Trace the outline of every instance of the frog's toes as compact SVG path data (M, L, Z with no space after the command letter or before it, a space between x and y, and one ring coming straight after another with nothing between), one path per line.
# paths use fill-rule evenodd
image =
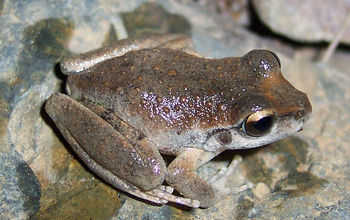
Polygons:
M242 157L238 155L235 155L235 156L228 167L222 167L209 181L209 182L214 185L219 183L218 182L226 181L227 178L231 177L234 172L236 172L237 168L239 164L242 160Z
M228 167L224 167L219 170L209 181L210 183L216 190L220 195L227 195L237 193L243 191L252 187L254 185L250 182L246 182L245 178L239 171L239 165L242 160L242 156L236 155L233 159ZM240 183L235 186L232 186L232 177L234 177L235 181Z
M148 193L153 196L155 196L163 200L165 200L169 202L173 202L179 204L195 208L197 208L200 206L200 202L197 200L195 200L183 197L173 195L172 193L174 189L172 187L168 186L161 185L156 188L152 190L147 192Z
M169 186L160 185L158 188L163 191L171 194L173 193L174 189L173 187Z

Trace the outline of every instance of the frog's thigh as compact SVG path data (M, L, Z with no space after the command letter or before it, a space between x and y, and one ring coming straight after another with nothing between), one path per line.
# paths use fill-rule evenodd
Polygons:
M217 197L215 189L206 181L196 174L196 169L209 161L218 154L221 152L211 152L205 151L201 149L190 148L179 154L172 162L168 167L168 173L166 179L167 183L173 187L183 195L188 198L199 200L201 207L208 207L214 205L217 201Z
M161 156L156 148L150 144L147 138L143 138L134 145L132 145L116 130L108 123L83 105L67 96L59 93L51 95L45 106L46 110L57 125L66 139L81 158L85 158L81 151L85 152L88 157L84 161L87 165L104 179L107 181L111 178L105 174L109 172L102 172L92 164L97 164L101 167L107 170L112 174L129 183L144 190L148 190L152 189L163 182L166 174L166 166Z

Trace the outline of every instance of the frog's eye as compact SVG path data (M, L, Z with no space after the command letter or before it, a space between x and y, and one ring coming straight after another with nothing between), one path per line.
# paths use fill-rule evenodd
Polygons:
M271 110L261 110L263 111L258 111L254 113L253 113L247 117L242 126L244 132L249 135L252 136L258 137L263 135L270 131L271 127L272 127L274 122L275 116L274 112Z
M280 69L281 67L281 62L278 56L276 56L278 55L273 52L268 50L267 50L276 60L278 63Z

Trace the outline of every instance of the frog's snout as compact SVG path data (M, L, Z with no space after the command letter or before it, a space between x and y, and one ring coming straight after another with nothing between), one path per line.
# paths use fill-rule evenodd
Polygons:
M304 92L301 100L300 100L299 104L299 108L296 112L295 110L294 116L297 121L300 121L304 123L310 118L312 111L312 107L310 102L306 94Z

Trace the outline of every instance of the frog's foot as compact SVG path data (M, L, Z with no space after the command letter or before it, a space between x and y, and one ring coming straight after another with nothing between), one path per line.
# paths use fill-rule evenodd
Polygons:
M174 189L172 187L168 186L161 185L156 188L150 191L148 191L145 193L152 195L150 196L156 197L160 199L164 200L168 202L172 202L183 205L195 208L197 208L200 206L200 202L197 200L195 200L183 197L173 195L172 193Z
M123 182L128 185L129 185L125 191L139 198L158 204L165 204L169 202L173 202L179 204L195 208L197 208L200 206L200 202L196 200L193 200L188 198L176 196L172 194L174 190L172 187L168 186L161 185L157 187L154 189L147 191L143 191L136 187L128 183ZM118 185L118 188L120 188L120 185ZM115 179L113 182L116 183Z
M219 170L209 181L209 182L216 190L219 195L224 196L241 192L252 187L254 185L250 182L245 182L244 177L240 174L236 174L238 170L239 165L243 158L238 155L236 155L233 159L228 167L224 167ZM239 177L243 183L243 184L238 186L232 187L232 181L230 181L234 175L236 181Z
M124 190L129 193L139 198L158 204L165 204L169 202L173 202L179 204L195 208L197 208L200 206L200 202L196 200L193 200L188 198L176 196L172 194L174 190L172 187L168 186L161 185L157 187L154 189L147 191L143 191L134 186L130 185L131 184L125 183L129 185L128 190Z

